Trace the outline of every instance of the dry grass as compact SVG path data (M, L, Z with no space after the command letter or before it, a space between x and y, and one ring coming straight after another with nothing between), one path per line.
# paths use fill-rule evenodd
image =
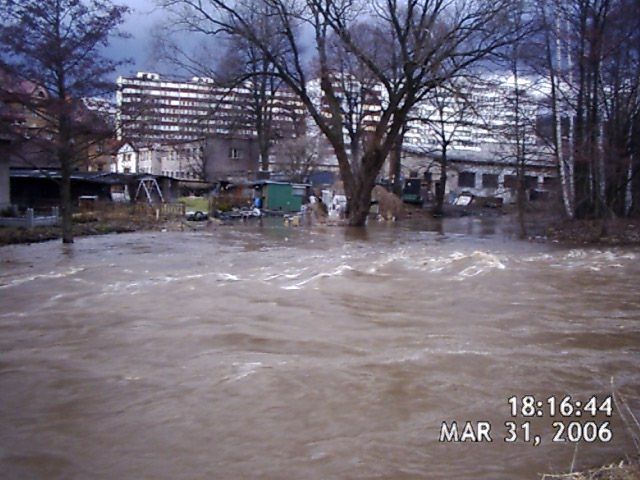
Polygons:
M620 417L635 448L635 457L630 461L624 461L581 472L564 474L548 474L542 475L541 480L640 480L640 422L630 407L623 393L615 387L615 381L612 376L610 380L611 388L611 393L614 401L615 411Z
M180 230L184 230L184 219L178 211L156 216L155 209L143 204L129 205L107 204L109 205L99 205L95 208L78 212L73 215L73 231L75 236L99 235L113 233L123 233L139 231ZM31 229L19 228L0 227L0 245L41 242L61 238L62 234L60 226L50 226L46 227L36 227Z
M622 463L609 465L583 472L564 474L546 474L542 476L541 480L636 480L640 479L640 467L636 464L626 464Z
M631 245L640 243L640 219L636 218L629 219L625 218L611 219L604 222L601 220L581 220L557 222L548 228L548 236L563 243L574 244L597 244L620 245Z

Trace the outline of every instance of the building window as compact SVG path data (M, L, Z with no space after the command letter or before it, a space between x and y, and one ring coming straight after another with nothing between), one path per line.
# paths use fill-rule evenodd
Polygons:
M458 187L475 188L475 173L473 172L459 172Z
M498 175L494 174L483 174L482 177L482 184L483 188L491 188L493 189L498 188Z
M232 159L240 159L242 156L242 152L240 149L234 148L230 148L230 150L229 157Z

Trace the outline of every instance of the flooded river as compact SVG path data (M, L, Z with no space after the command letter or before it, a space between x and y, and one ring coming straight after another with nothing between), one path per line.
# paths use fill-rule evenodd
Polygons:
M210 232L134 234L82 238L69 248L56 242L0 248L0 470L2 478L85 479L535 479L539 474L600 465L634 454L633 441L614 403L612 415L551 416L547 398L587 401L596 394L600 405L614 387L637 417L640 412L640 250L632 248L568 248L509 239L490 221L459 218L439 232L411 226L373 225L366 233L335 228L289 229L278 226L239 225ZM442 422L489 421L492 442L439 443ZM586 434L586 423L610 423L610 441L552 442L555 422L578 422ZM511 417L508 398L529 395L543 402L542 415ZM542 442L505 442L508 421L526 422Z

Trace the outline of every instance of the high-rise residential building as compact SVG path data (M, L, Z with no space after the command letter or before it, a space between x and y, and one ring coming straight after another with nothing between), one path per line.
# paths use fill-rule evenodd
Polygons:
M210 136L221 136L248 138L257 136L258 112L259 106L255 91L249 83L231 88L222 87L209 78L196 77L186 80L166 78L156 73L139 72L136 76L118 78L116 98L117 106L116 120L119 137L139 143L176 143L200 140ZM264 126L267 115L271 134L276 139L291 136L299 124L304 109L292 93L282 87L269 99L262 120Z
M526 145L535 150L540 142L536 132L536 122L540 114L540 104L531 78L520 78L518 87L520 91L517 108L515 103L513 77L495 75L479 79L458 81L453 87L435 93L417 104L412 110L404 140L406 147L415 150L427 152L439 152L443 141L448 142L448 148L452 151L484 153L486 157L495 156L500 152L505 152L513 141L513 132L517 114L518 123Z

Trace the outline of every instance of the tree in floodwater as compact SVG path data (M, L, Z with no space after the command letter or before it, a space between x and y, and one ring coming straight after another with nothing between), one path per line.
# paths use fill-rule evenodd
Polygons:
M106 0L0 0L0 10L4 11L0 24L0 42L4 46L0 51L0 60L2 68L15 78L34 83L48 92L45 98L24 98L25 106L31 110L41 119L45 133L38 140L50 156L54 157L61 171L61 202L63 243L73 243L72 221L71 173L84 159L88 144L96 142L91 127L78 111L78 103L81 98L104 94L113 89L113 83L103 79L123 62L116 62L102 56L100 50L108 44L110 35L117 34L116 29L122 22L129 8L115 5Z
M510 42L510 35L502 31L503 19L514 3L510 0L407 0L403 1L381 0L261 0L257 1L239 0L157 0L163 5L174 10L186 29L208 35L225 35L242 38L259 49L274 67L276 74L299 98L331 146L336 157L347 198L350 224L356 226L364 225L370 208L371 192L384 162L401 135L412 107L445 81L485 58L499 46ZM360 155L356 158L349 153L350 145L345 139L342 97L335 79L331 53L336 41L347 52L365 66L370 78L382 88L382 103L377 121L367 135ZM252 20L256 11L268 16L278 25L267 37ZM314 88L317 79L322 93L322 103L315 102ZM368 24L367 35L362 35L362 24ZM274 35L282 40L274 50Z

